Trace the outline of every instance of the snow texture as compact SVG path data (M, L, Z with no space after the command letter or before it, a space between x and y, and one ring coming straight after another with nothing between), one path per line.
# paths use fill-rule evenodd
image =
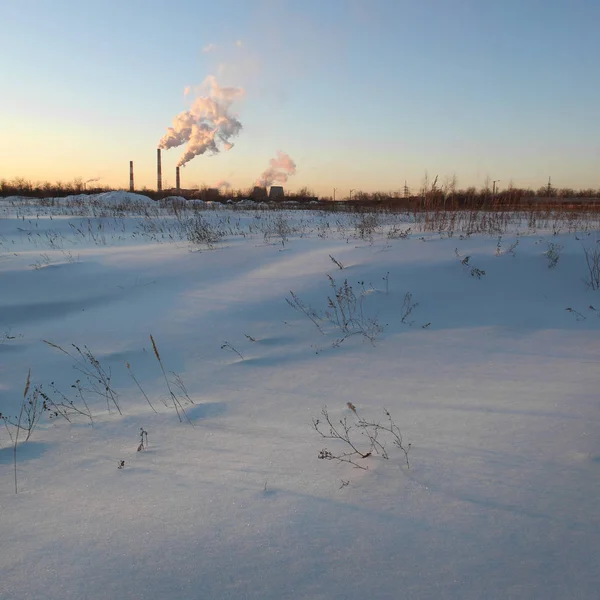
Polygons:
M89 385L71 358L42 339L71 352L86 345L110 375L122 414L91 392L86 394L94 420L73 416L72 423L45 415L27 443L21 435L17 455L18 495L14 492L13 449L7 429L0 429L0 599L328 599L587 599L599 597L600 515L597 502L600 471L600 292L587 288L583 247L598 243L597 221L529 223L515 216L502 234L427 231L409 215L376 215L370 223L353 214L223 208L177 210L120 191L90 200L64 199L44 203L20 198L0 200L0 412L11 417L18 414L27 375L53 399L57 390L76 401L76 381ZM343 453L343 444L321 438L311 425L325 404L334 421L355 419L349 401L364 418L383 421L386 407L411 445L409 470L401 451L389 445L389 461L375 454L361 461L367 470L316 458L321 448ZM326 318L319 322L324 332L286 302L291 293L323 315L332 292L328 273L340 286L346 278L367 317L382 326L373 343L358 333L339 343L344 334ZM189 422L179 420L150 340L152 333L170 382L179 374L193 404L173 385ZM191 246L186 233L195 219L220 232L220 241ZM563 245L557 265L548 269L547 243ZM406 293L418 304L402 322ZM127 369L127 363L157 412L152 411ZM137 452L141 428L148 432L148 448Z

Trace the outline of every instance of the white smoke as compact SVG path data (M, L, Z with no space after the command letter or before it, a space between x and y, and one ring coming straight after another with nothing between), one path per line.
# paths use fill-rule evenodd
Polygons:
M296 165L289 155L281 151L278 150L276 158L272 158L269 162L269 167L265 170L255 184L262 187L269 186L276 182L279 183L284 183L288 181L289 176L296 174Z
M232 185L231 187L231 183L225 180L219 180L215 185L214 187L219 190L224 189L224 190L231 189Z
M213 76L208 76L201 86L208 91L205 95L199 96L194 100L190 109L182 112L173 119L173 126L168 128L166 133L159 142L159 148L168 149L187 143L186 149L179 161L177 166L182 166L197 156L207 152L216 153L220 152L218 144L222 143L226 150L230 150L233 146L230 139L238 135L242 128L241 123L229 111L231 105L235 99L244 95L244 90L239 88L221 87ZM186 88L185 93L190 94L190 88Z

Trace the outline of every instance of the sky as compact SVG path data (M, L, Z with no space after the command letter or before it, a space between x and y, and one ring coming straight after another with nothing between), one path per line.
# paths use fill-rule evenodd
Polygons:
M32 181L98 178L103 186L129 186L129 161L134 160L136 188L156 187L156 149L177 115L191 108L196 97L211 94L205 82L210 75L220 88L233 88L239 92L224 108L242 127L230 139L230 151L217 135L214 150L194 157L181 169L182 187L213 186L225 180L235 189L253 186L279 151L289 155L297 167L284 186L291 191L307 186L319 195L345 197L350 191L400 191L405 184L417 191L426 173L441 182L455 175L459 187L482 186L487 179L536 189L551 180L556 187L600 188L600 36L600 3L595 0L300 0L169 0L87 0L1 0L0 178L23 177ZM176 166L187 146L163 150L163 186L174 186Z

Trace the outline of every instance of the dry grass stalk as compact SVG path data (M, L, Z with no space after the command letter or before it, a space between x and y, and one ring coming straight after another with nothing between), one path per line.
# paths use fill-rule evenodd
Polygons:
M174 403L175 408L180 422L184 422L181 415L183 414L188 423L193 426L193 424L189 418L178 397L173 392L165 371L157 346L157 345L151 333L150 338L153 347L154 353L158 361L166 383L170 396Z
M141 385L135 376L132 370L129 362L126 362L126 368L127 368L130 375L140 390L149 405L156 414L157 412L155 408L154 408L144 390L143 389Z

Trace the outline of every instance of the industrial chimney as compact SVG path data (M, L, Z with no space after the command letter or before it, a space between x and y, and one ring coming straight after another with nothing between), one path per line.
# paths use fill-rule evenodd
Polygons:
M180 168L178 165L176 168L176 189L179 194L180 191Z
M133 161L130 161L130 192L134 192L134 165Z
M157 191L162 191L162 175L161 154L161 148L157 149Z

